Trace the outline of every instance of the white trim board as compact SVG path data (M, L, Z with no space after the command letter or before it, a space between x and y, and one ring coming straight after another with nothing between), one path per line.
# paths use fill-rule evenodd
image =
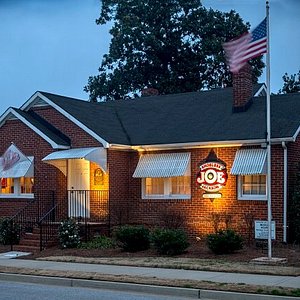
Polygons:
M26 111L35 105L32 105L37 97L38 97L44 101L63 115L70 120L75 124L102 144L104 148L109 148L110 144L105 140L89 128L63 109L41 93L42 92L36 92L31 98L20 107L20 109Z

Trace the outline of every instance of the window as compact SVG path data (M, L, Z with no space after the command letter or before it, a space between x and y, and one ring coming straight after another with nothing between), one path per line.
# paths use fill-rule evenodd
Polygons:
M191 195L191 186L190 165L185 175L183 176L161 178L143 178L142 183L143 198L146 199L190 199Z
M262 175L258 174L256 175L242 175L238 176L238 199L243 200L267 200L266 193L266 175Z
M180 199L190 199L191 192L191 188L190 184L191 178L190 176L178 176L180 177L160 178L144 178L142 182L143 182L143 198L148 199L146 198L151 198L165 199L169 198Z
M34 178L32 177L23 177L19 178L1 178L1 188L0 197L4 198L5 197L14 198L18 197L22 198L33 197Z

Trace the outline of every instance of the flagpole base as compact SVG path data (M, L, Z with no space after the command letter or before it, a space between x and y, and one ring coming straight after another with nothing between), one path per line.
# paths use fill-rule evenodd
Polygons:
M271 257L273 258L265 257L261 257L250 260L252 261L249 262L253 264L266 265L279 265L286 264L287 262L287 258L281 258Z

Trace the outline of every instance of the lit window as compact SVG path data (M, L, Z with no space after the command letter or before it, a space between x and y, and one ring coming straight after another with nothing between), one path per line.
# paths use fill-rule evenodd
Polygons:
M238 178L238 199L243 200L266 200L266 175L240 175Z
M191 193L191 185L190 187L191 177L189 176L179 176L177 177L172 177L171 179L172 185L172 189L171 194L174 195L190 195Z
M32 177L23 177L21 178L20 179L20 193L23 194L32 194L33 192L33 188L34 178Z
M29 197L33 196L34 177L22 177L20 178L1 178L1 188L0 197Z
M163 195L164 193L164 178L145 178L145 194L148 195Z
M142 182L143 198L146 199L190 199L191 195L191 182L190 169L190 165L189 165L186 172L184 176L171 177L163 178L162 177L158 178L143 178Z

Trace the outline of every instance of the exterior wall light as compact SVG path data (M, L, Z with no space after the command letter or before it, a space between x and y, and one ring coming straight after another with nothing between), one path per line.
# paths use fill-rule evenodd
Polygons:
M218 199L222 197L222 194L220 193L204 193L203 196L203 198L208 199L210 199L211 203L212 201L213 203L214 199Z

